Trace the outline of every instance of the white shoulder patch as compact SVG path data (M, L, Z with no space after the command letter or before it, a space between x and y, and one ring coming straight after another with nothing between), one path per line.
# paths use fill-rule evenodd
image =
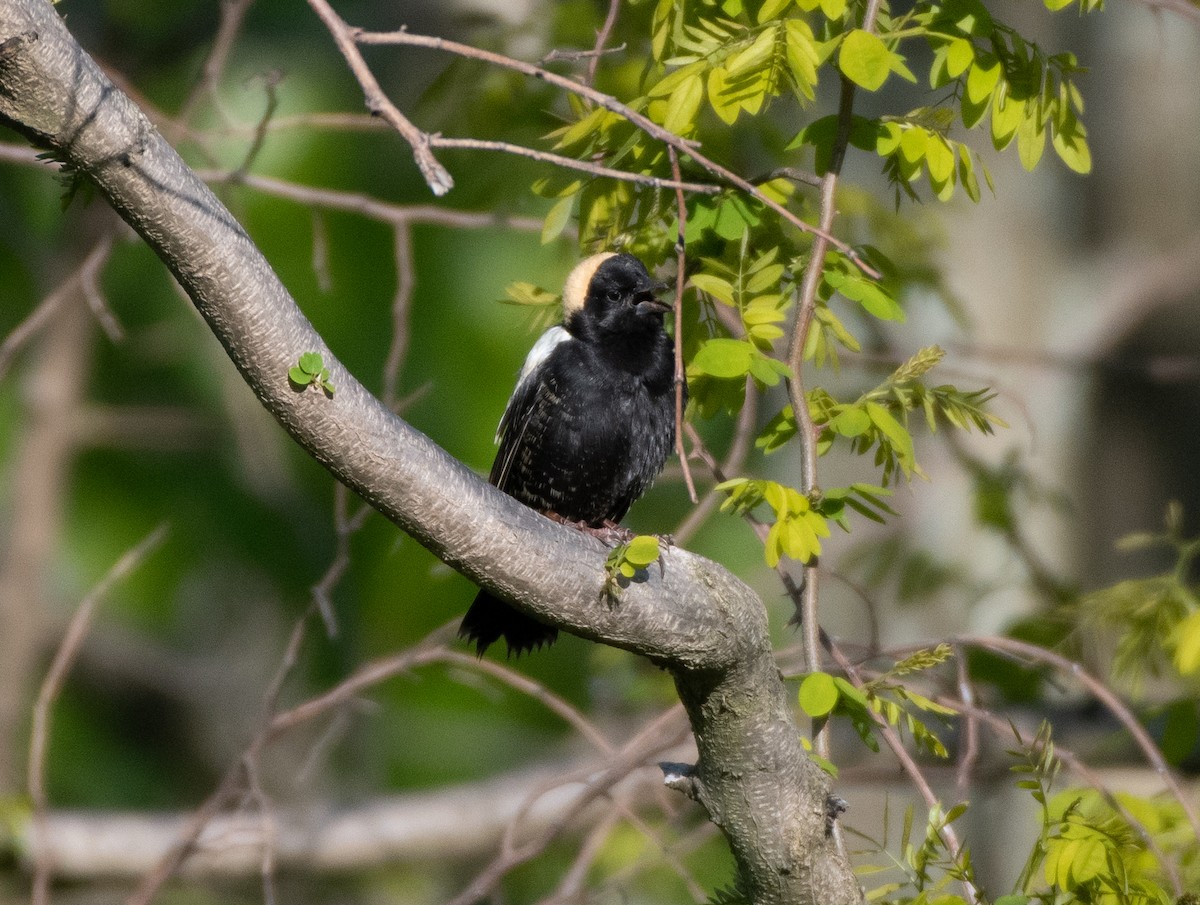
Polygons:
M563 326L553 326L544 332L535 343L529 352L523 365L513 392L508 402L496 433L495 442L499 443L501 434L508 420L513 401L522 391L531 374L542 364L543 364L558 345L573 338Z
M518 386L526 379L528 375L547 359L555 347L572 337L562 325L549 327L535 343L528 354L521 370L518 380Z

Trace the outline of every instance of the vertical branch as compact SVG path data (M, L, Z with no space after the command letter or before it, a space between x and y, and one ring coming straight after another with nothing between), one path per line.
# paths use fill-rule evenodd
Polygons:
M927 807L933 809L941 804L924 773L906 748L898 733L881 714L871 709L870 714L880 734L921 796ZM823 636L826 647L847 677L858 688L863 688L865 683L860 671L828 636ZM962 845L953 826L946 824L939 828L938 832L949 854L956 864L961 863ZM978 902L978 892L970 878L964 874L961 880L968 902Z
M685 238L687 212L681 181L681 172L677 154L674 148L667 147L676 186L675 190L678 216L678 230L676 244L677 263L676 290L674 305L674 345L675 371L674 375L676 404L675 444L691 502L696 505L699 501L683 442L683 415L686 380L683 364L682 339L682 298L685 280L686 251Z
M965 651L959 645L955 652L956 675L960 699L967 705L964 715L965 722L964 739L958 765L957 785L960 794L966 794L979 756L979 722L975 714L976 708L974 689L968 670Z
M597 33L597 37L592 56L589 61L585 83L590 86L594 85L600 57L615 25L616 20L621 0L610 0L607 15L601 28Z
M406 220L397 219L394 229L394 257L397 284L392 306L392 337L386 360L383 381L383 401L391 410L396 411L399 379L402 364L406 356L410 338L410 316L413 291L415 283L412 248L411 224Z
M387 97L356 46L357 30L351 28L332 8L325 0L307 0L310 6L328 29L338 49L346 60L363 91L366 105L373 114L380 116L394 128L410 146L416 163L429 188L437 197L446 194L455 185L452 176L432 153L428 136L407 119Z
M801 447L801 493L811 495L819 489L816 464L817 430L810 414L802 375L805 348L810 330L836 210L835 200L837 185L851 133L855 84L842 76L837 125L829 167L822 179L820 189L820 213L818 227L815 231L811 255L803 277L797 315L788 350L788 364L793 375L788 382L788 390ZM815 556L805 566L800 618L803 642L809 671L820 669L821 640L818 621L819 563ZM864 16L862 29L873 33L881 0L869 0ZM829 758L829 730L823 725L814 735L814 747L819 755Z
M28 395L14 429L15 449L5 475L8 489L4 515L7 520L5 541L0 550L0 691L0 795L15 794L22 784L22 770L15 742L28 718L28 697L32 692L47 611L45 587L53 556L60 539L68 472L80 440L75 422L78 408L85 394L93 331L91 321L79 301L80 283L74 276L39 304L32 316L47 328L27 372L28 385L38 390Z
M168 528L164 522L122 556L84 598L72 618L39 691L33 711L28 768L28 791L33 804L33 824L41 842L38 846L32 894L33 905L45 905L49 900L49 885L53 868L51 861L52 846L48 842L48 799L45 779L47 750L49 742L52 709L88 632L97 606L114 585L133 571L165 538Z

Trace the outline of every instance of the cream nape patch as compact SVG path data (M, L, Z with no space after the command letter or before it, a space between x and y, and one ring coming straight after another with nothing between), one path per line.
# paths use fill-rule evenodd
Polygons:
M617 255L613 252L603 252L589 257L580 262L570 273L565 281L562 300L563 306L564 320L569 318L574 312L582 310L585 304L588 288L596 271L602 263Z

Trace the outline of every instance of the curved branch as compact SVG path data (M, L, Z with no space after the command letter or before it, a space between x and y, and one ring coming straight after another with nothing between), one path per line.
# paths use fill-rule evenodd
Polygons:
M663 556L664 566L624 589L615 605L605 601L605 548L596 538L549 521L486 483L375 399L341 364L293 301L243 228L155 130L144 114L98 70L45 0L8 0L0 5L0 119L87 177L170 268L258 398L295 440L340 480L455 569L542 620L584 637L645 655L671 672L696 737L699 760L692 773L694 795L725 834L736 859L739 889L755 902L845 905L862 899L852 873L825 833L828 778L802 751L788 696L775 668L763 604L747 586L717 564L673 547ZM306 351L320 353L336 391L332 396L289 384L287 372Z

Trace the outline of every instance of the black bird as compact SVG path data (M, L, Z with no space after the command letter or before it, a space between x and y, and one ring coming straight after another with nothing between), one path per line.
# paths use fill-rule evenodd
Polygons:
M661 470L675 442L674 346L663 325L663 315L671 308L655 296L664 287L653 282L643 263L632 255L608 253L593 255L576 266L566 281L563 294L563 325L550 328L538 339L529 354L497 430L498 452L489 477L491 483L525 504L549 516L593 528L610 527L622 519L634 501L648 489ZM557 631L481 590L462 621L459 634L474 643L479 654L503 636L510 655L532 650L556 640Z

